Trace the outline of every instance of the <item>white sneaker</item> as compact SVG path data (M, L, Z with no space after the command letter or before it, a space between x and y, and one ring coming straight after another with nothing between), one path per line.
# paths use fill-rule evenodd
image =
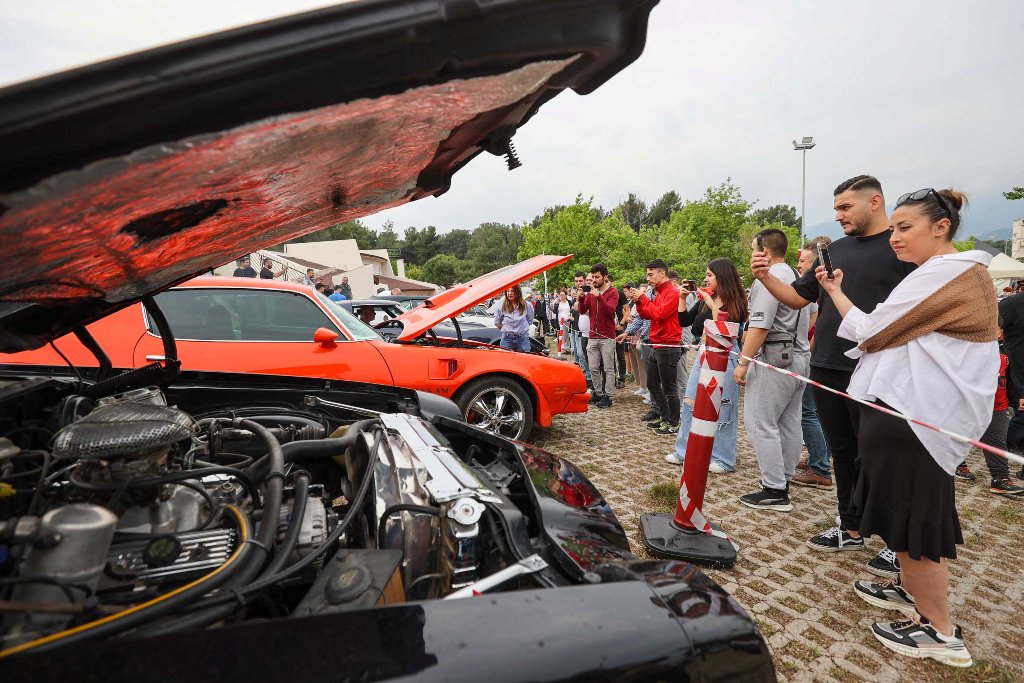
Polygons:
M646 389L641 387L642 388L640 388L633 392L633 394L639 396L643 396L644 394L647 390Z
M718 463L714 461L712 461L709 467L709 472L712 473L719 474L730 473L731 471Z
M679 465L683 465L685 463L681 458L680 460L674 451L667 454L664 458L666 462L673 464Z

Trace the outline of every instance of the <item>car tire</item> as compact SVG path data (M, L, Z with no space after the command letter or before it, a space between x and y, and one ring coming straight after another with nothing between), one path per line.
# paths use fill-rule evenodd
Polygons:
M455 399L466 422L513 440L524 441L528 439L533 427L534 405L527 391L515 381L506 377L482 377L471 382L460 389Z

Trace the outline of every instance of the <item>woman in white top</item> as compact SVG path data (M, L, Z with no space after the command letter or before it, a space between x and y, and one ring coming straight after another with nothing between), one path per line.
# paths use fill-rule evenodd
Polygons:
M899 259L919 265L871 314L858 310L843 293L841 269L830 280L822 266L817 269L817 278L844 319L837 334L858 344L848 355L860 359L847 391L853 396L892 408L911 417L978 440L990 422L999 366L996 299L986 267L992 256L978 250L958 253L952 242L966 197L955 191L926 189L901 196L892 214L890 242ZM970 666L972 661L962 639L961 628L952 623L948 607L948 559L956 559L956 545L963 542L954 502L953 472L970 447L925 427L861 406L857 445L862 463L852 502L862 512L861 535L879 535L898 556L901 574L887 583L855 582L855 594L874 606L906 612L911 618L901 622L873 624L872 633L885 646L904 655L933 658L953 666Z

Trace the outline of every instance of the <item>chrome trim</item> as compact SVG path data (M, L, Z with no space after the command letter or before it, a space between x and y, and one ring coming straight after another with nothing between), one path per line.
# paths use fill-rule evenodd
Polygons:
M476 594L482 593L503 583L517 577L538 572L546 568L548 564L540 555L534 554L518 562L448 595L444 599L454 599L472 597Z
M345 404L327 400L313 395L307 395L303 397L303 405L312 407L317 406L340 408L374 416L385 415L382 412L359 406Z

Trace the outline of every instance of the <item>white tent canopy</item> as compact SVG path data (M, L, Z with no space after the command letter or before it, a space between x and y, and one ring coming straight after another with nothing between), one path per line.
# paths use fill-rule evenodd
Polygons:
M991 279L1013 279L1024 278L1024 264L1000 253L995 255L988 267L989 272Z

